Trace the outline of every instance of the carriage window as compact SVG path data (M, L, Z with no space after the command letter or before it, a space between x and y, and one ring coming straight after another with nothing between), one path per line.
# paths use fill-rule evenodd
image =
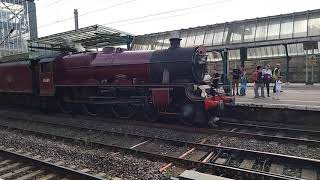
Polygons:
M44 62L46 63L41 63L41 73L52 72L53 67L52 69L52 63L50 62Z

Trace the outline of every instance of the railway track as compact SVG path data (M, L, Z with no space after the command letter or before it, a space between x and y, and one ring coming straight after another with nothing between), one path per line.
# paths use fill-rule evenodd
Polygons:
M184 132L196 133L209 134L219 134L227 136L241 137L246 138L250 138L267 141L275 143L291 143L304 146L320 146L320 131L303 129L293 128L287 128L276 126L254 124L233 122L228 119L227 120L223 119L220 123L219 121L220 126L216 128L192 128L174 124L156 123L151 123L143 121L132 121L124 122L130 125L135 125L143 127L148 127L169 129L176 130ZM96 117L90 117L86 116L78 115L74 117L69 115L63 114L54 114L55 117L60 118L77 118L85 120L91 120L94 122L106 122L106 118ZM108 122L118 124L123 124L123 121L114 119L108 118ZM11 118L7 114L11 111L0 111L0 117ZM12 119L16 116L11 116Z
M114 149L132 154L133 153L148 159L164 162L164 164L160 171L170 171L177 172L187 169L194 169L200 172L209 173L230 178L259 179L319 179L320 160L317 160L256 151L207 144L207 139L205 138L198 142L192 142L176 140L126 133L106 131L98 127L90 127L65 121L55 122L43 120L31 120L26 117L12 117L5 123L1 122L1 126L23 130L39 134L53 136L57 138L80 141L84 143L89 143L94 146ZM60 132L56 134L52 130L53 126L56 129L63 128L67 128L69 132L65 134ZM35 124L41 131L30 128L30 124ZM86 134L84 137L75 133L69 133L72 131ZM29 124L29 128L24 125L27 120ZM178 166L177 170L173 169ZM99 140L101 137L103 141Z
M73 169L60 166L61 162L51 162L51 158L43 159L38 155L34 155L29 152L24 152L21 150L16 150L13 148L4 149L2 145L0 148L0 179L12 179L23 180L32 179L47 180L54 179L69 180L73 179L94 180L101 180L102 178L85 173L86 170L78 171Z
M172 124L158 123L151 123L143 121L134 121L124 122L130 125L135 125L143 127L148 127L169 129L176 130L184 132L196 133L209 134L221 134L221 135L238 137L249 138L277 143L291 143L304 146L320 146L320 131L303 129L292 128L288 128L255 124L241 123L231 121L223 119L220 123L220 126L216 128L195 128L187 127L179 125ZM69 115L61 114L54 114L53 116L57 118L64 118L81 119L85 121L90 120L97 123L102 122L106 122L106 118L96 117L90 117L86 116L78 115L74 117ZM0 117L10 118L15 118L15 116L8 116L8 114L12 114L12 111L0 111ZM116 124L123 124L124 121L108 118L108 122ZM38 120L37 118L32 120ZM41 117L41 115L38 116Z

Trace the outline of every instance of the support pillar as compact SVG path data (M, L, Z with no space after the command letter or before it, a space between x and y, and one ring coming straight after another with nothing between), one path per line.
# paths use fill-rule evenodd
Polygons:
M305 57L305 62L306 70L305 68L306 73L305 77L306 79L305 81L306 83L307 86L309 84L309 80L308 75L309 74L308 71L308 58L309 60L308 54L308 50L304 51L306 52Z
M222 59L223 65L223 76L222 78L224 91L228 94L232 93L231 92L231 84L228 78L229 71L228 68L229 68L228 61L228 53L227 49L220 51Z
M291 59L291 57L289 56L287 44L285 44L284 47L285 47L286 59L286 82L289 83L289 78L290 80L289 75L290 75L289 70L289 63Z
M78 14L78 9L74 9L74 18L75 26L75 30L78 30L79 29L79 25Z
M28 0L24 5L25 10L28 10L27 15L28 15L29 25L30 35L30 39L33 39L38 38L37 24L37 20L36 7L34 0Z
M245 65L245 61L247 60L247 48L240 48L240 64L243 69Z
M223 67L223 83L224 85L228 84L228 75L229 74L228 70L229 72L228 67L228 52L227 50L223 50L221 54L222 55Z
M127 46L127 50L131 50L131 48L132 38L129 36L126 37Z

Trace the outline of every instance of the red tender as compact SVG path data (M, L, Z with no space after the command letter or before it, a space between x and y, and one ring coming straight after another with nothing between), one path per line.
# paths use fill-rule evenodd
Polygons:
M117 53L113 52L109 53L95 53L79 54L67 56L63 57L63 59L58 61L57 68L57 72L54 74L57 76L55 85L78 85L99 84L108 81L108 83L117 84L122 84L122 78L129 80L131 84L133 79L146 82L151 78L149 77L150 71L149 62L153 51L138 52L132 51L124 51L126 52Z
M29 68L29 61L19 61L21 62L1 63L0 66L0 92L21 93L26 93L31 94L32 92L32 73L30 69Z

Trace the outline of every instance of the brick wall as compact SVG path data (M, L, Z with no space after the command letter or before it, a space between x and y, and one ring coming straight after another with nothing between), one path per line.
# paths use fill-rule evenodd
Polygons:
M292 57L292 58L289 64L289 81L293 83L305 83L306 70L305 57L301 56L296 56L298 57ZM269 59L257 60L249 60L245 62L245 68L248 75L250 77L256 66L259 65L263 67L267 64L270 64L271 68L275 68L278 62L281 66L282 71L284 75L283 80L286 81L286 59L284 58L275 58L277 59L273 59L267 60ZM218 61L220 62L215 62L209 63L208 68L209 73L212 74L216 69L221 74L223 70L223 66L222 61ZM314 82L319 84L320 80L320 69L319 62L317 62L317 63L314 67ZM236 64L240 65L240 61L239 60L233 61L235 60L231 60L229 64L229 73L234 68ZM309 70L309 79L311 79L311 65L308 66Z

